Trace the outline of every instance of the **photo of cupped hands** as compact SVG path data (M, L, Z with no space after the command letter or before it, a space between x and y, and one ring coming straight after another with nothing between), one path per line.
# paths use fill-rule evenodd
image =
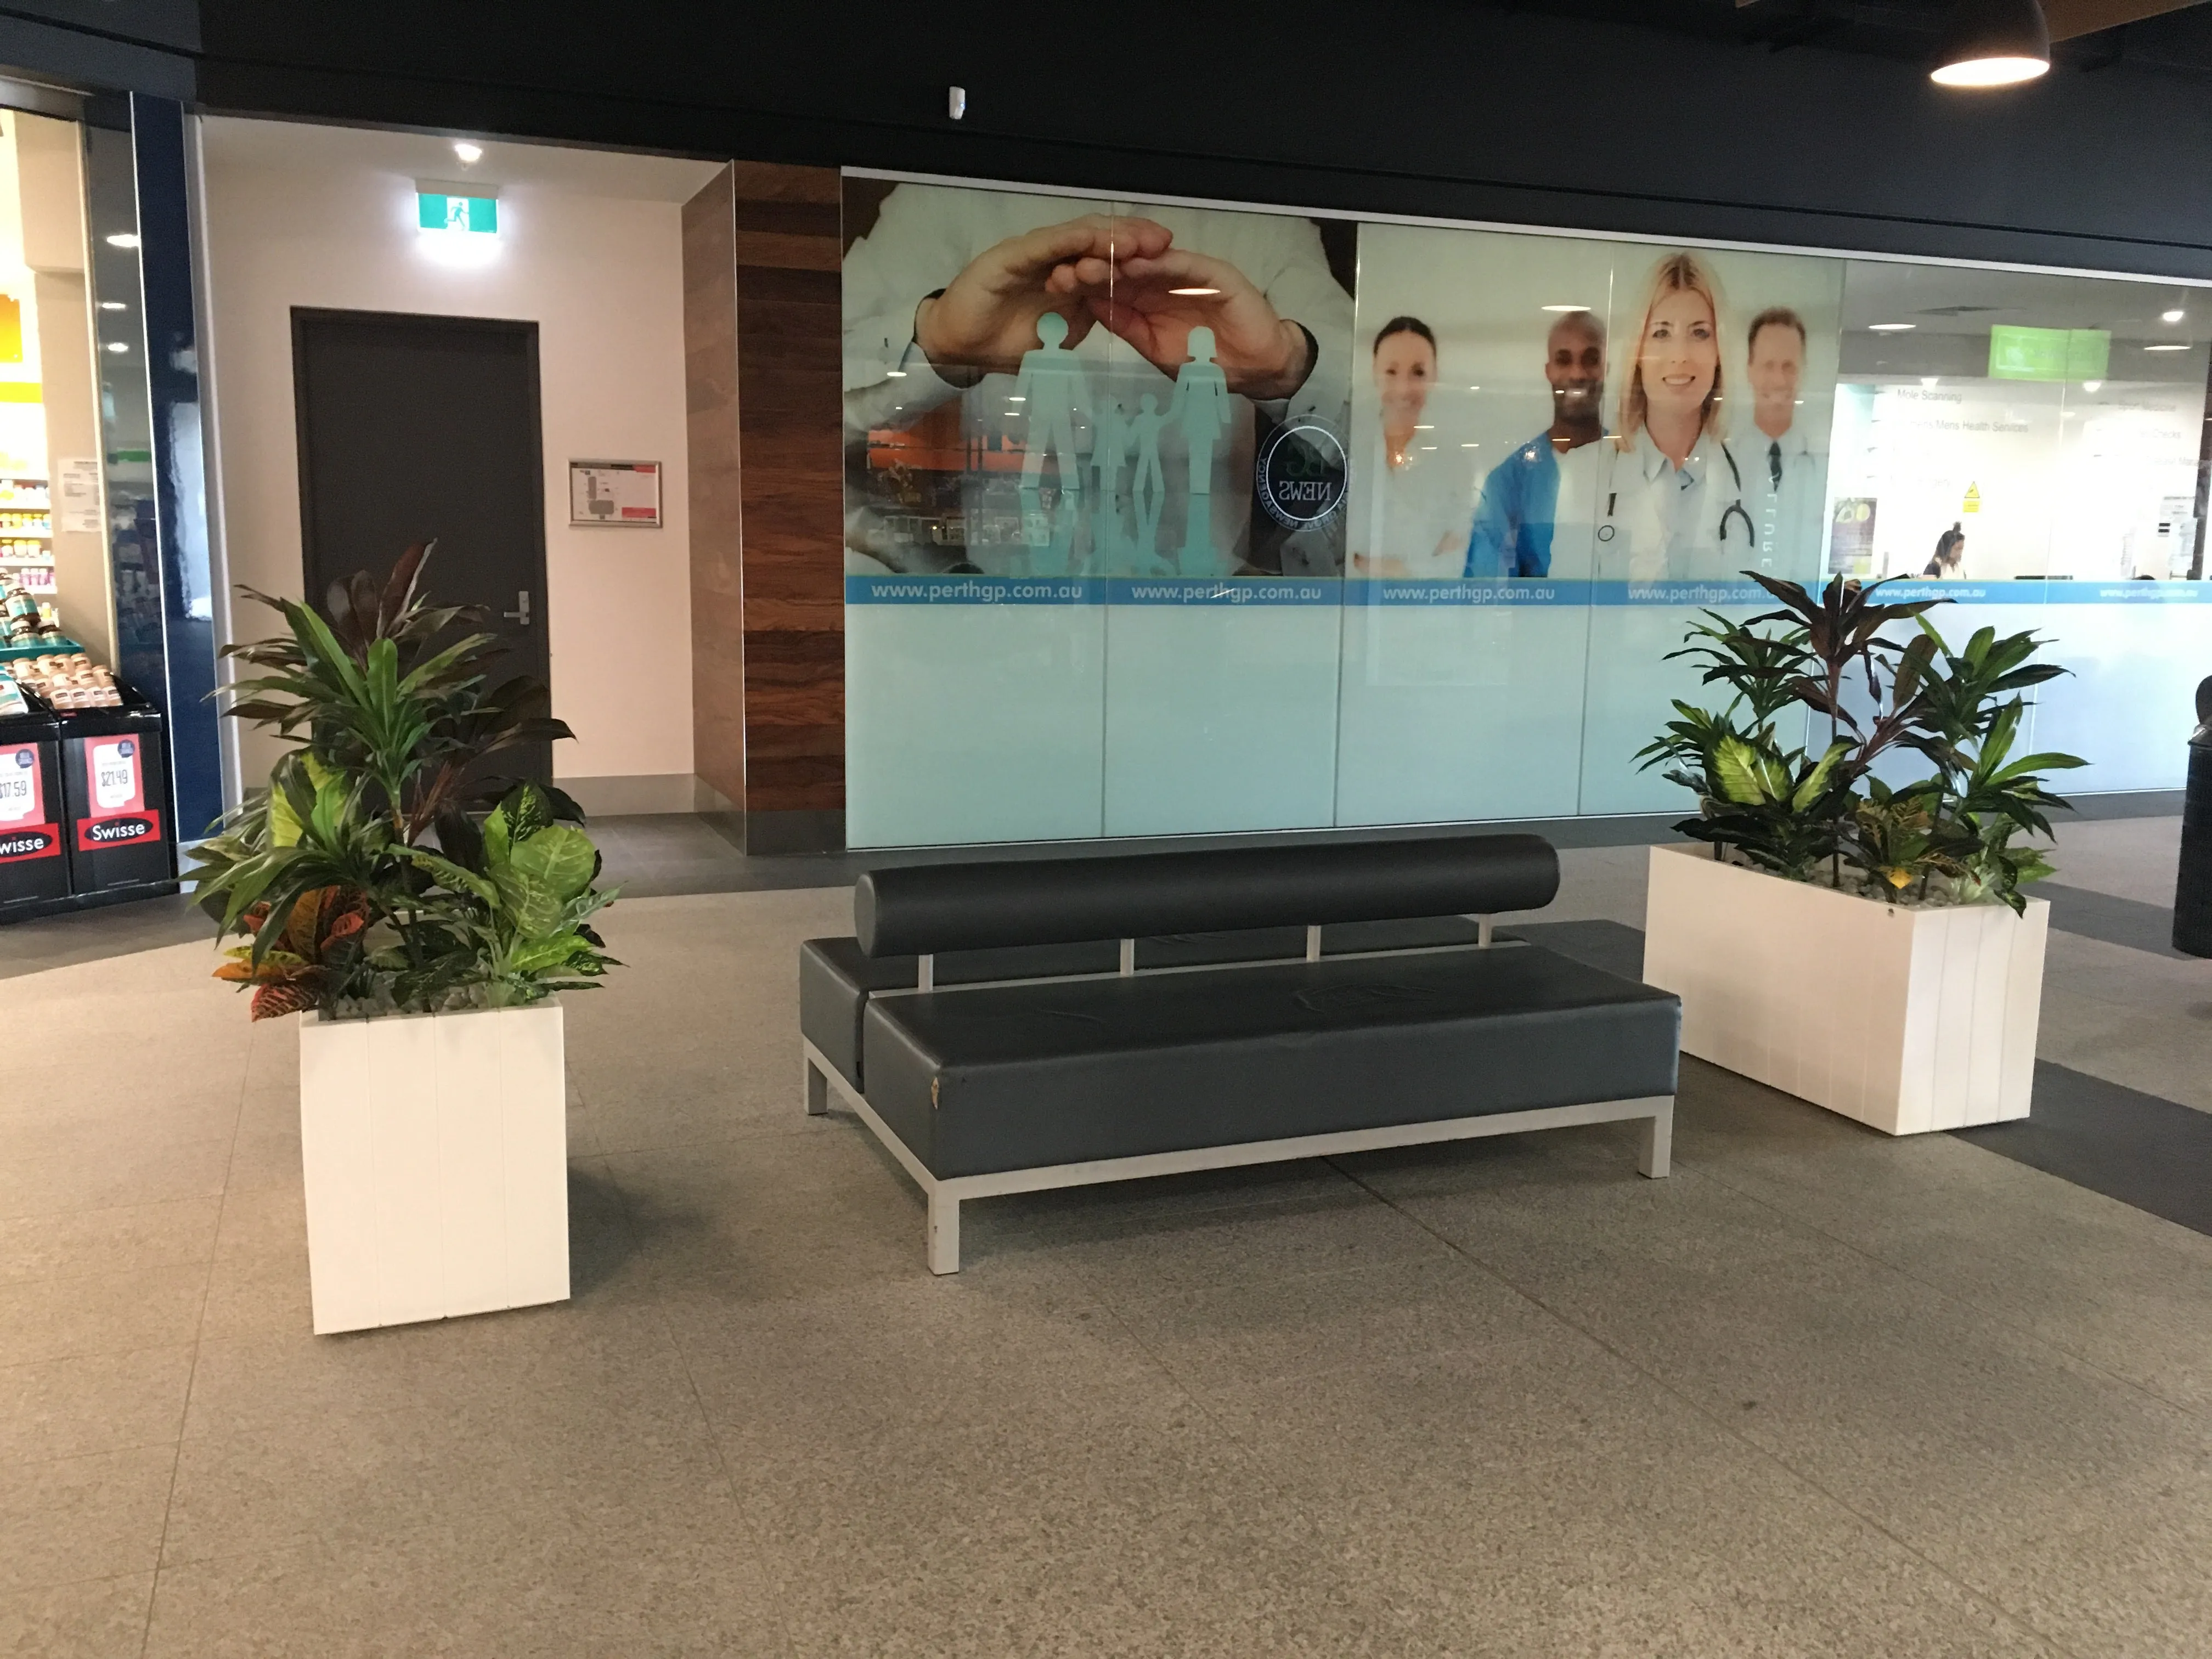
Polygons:
M1016 374L1024 355L1040 343L1039 319L1049 312L1066 319L1066 347L1073 349L1095 328L1105 328L1171 378L1191 356L1190 337L1194 328L1212 331L1214 356L1231 392L1257 400L1288 398L1313 371L1313 342L1301 325L1279 315L1262 289L1233 263L1176 243L1170 228L1149 218L1090 214L1008 237L978 253L945 289L921 300L915 313L915 340L937 374L952 386L973 386L988 373Z

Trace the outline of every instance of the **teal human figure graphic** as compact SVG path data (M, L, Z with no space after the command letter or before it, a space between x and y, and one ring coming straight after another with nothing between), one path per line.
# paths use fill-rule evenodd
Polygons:
M1081 489L1081 468L1077 456L1076 426L1079 417L1087 427L1091 422L1090 399L1083 362L1062 344L1069 330L1066 319L1055 312L1042 313L1036 325L1041 347L1024 353L1012 397L1022 400L1026 419L1023 489L1035 489L1041 482L1044 456L1048 450L1055 454L1061 491Z
M1224 371L1213 359L1216 341L1212 329L1201 326L1191 329L1187 344L1192 357L1178 368L1176 392L1168 414L1181 423L1186 443L1188 458L1187 524L1179 565L1184 574L1213 574L1211 489L1215 447L1225 434L1233 410Z
M1159 409L1157 396L1148 392L1141 397L1139 411L1128 421L1135 453L1132 483L1132 496L1137 523L1131 562L1133 570L1140 563L1149 569L1158 562L1155 553L1158 532L1165 500L1165 488L1160 454L1161 440L1170 414Z
M1073 569L1080 496L1073 488L1060 490L1052 508L1046 507L1041 489L1025 486L1018 492L1021 509L1026 570L1016 574L1047 576L1067 575Z

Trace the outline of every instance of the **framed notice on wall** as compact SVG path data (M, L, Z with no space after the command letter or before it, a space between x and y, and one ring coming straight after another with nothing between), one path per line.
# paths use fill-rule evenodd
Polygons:
M571 524L658 528L662 523L660 463L647 461L573 460L569 463Z

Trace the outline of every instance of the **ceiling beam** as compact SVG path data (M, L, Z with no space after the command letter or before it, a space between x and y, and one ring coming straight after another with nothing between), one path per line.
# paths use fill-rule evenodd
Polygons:
M2044 9L2052 41L2072 39L2198 4L2201 0L2044 0Z

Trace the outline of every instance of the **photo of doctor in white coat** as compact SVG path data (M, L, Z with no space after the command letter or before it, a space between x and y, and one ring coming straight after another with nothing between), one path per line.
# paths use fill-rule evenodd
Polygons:
M1755 532L1743 503L1743 475L1723 434L1727 355L1722 332L1724 308L1711 269L1691 252L1664 254L1651 272L1632 331L1618 337L1628 356L1613 438L1574 450L1561 459L1559 521L1552 574L1631 582L1733 580L1757 561ZM1584 568L1562 568L1562 554Z

